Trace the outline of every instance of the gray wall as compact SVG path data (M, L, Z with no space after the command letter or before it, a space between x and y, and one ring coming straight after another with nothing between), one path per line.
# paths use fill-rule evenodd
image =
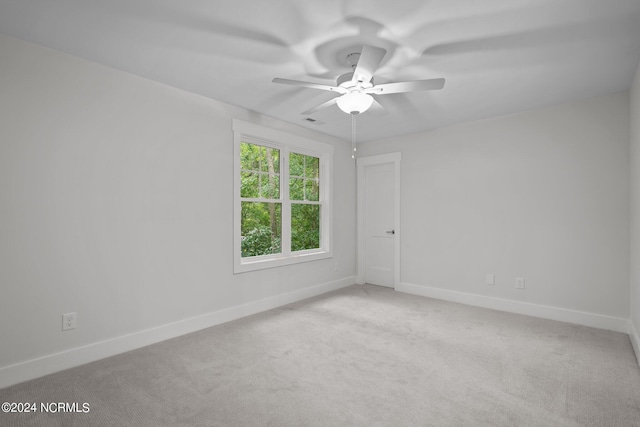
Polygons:
M352 284L355 276L355 167L345 142L114 70L0 35L0 269L0 377L25 361L69 351L67 358L75 357L72 350L115 339L113 347L101 344L75 359L79 363L148 342L153 331L138 343L129 335L283 294L308 295L304 289ZM233 276L233 117L326 142L335 146L334 255L338 263L331 259ZM61 314L77 312L78 329L61 332ZM49 368L38 365L42 374L74 363L54 357ZM269 303L288 302L289 297Z
M629 100L627 94L616 94L594 99L530 111L508 116L362 144L357 153L362 156L398 151L402 153L401 180L402 241L401 246L401 283L585 312L625 319L629 317L629 166ZM526 277L525 291L515 289L516 276ZM486 273L495 273L496 286L485 285Z

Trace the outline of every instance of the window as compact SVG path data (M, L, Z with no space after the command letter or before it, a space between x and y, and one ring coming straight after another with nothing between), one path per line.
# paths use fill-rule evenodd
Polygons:
M331 257L331 170L332 146L323 143L240 121L234 119L235 169L235 225L234 272L236 273Z

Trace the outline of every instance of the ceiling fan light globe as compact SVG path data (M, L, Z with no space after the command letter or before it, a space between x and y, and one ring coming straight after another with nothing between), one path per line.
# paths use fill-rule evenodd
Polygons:
M336 102L339 108L344 112L348 114L358 114L363 112L369 109L373 102L373 98L371 95L359 92L350 92L339 97Z

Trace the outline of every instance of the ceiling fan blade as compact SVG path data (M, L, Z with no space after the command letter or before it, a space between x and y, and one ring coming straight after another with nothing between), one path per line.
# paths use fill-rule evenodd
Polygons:
M271 81L274 83L285 84L304 87L315 89L330 91L339 93L343 94L346 93L346 89L339 87L319 84L308 82L286 79L279 78L275 78Z
M354 83L358 81L365 82L371 81L373 74L377 69L386 53L386 50L382 48L369 46L365 45L362 50L356 67L353 76L352 80Z
M320 110L336 104L337 100L340 97L335 97L317 106L303 112L301 114L305 115L309 115L314 113Z
M431 79L414 81L390 83L378 85L368 89L363 91L370 94L379 95L410 92L426 90L438 90L444 88L445 78L438 78L436 79Z

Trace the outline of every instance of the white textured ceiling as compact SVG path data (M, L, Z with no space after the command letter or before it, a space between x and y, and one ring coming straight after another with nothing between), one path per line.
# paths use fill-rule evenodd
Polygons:
M388 52L375 76L376 83L445 77L447 85L440 91L388 95L376 98L387 109L381 114L367 112L358 117L358 140L364 141L424 130L628 89L640 57L640 0L215 0L0 0L0 32L202 95L346 139L351 138L351 119L334 106L314 114L316 125L306 122L300 112L330 99L334 93L274 84L274 76L333 85L337 76L350 70L342 56L362 44L384 47Z

